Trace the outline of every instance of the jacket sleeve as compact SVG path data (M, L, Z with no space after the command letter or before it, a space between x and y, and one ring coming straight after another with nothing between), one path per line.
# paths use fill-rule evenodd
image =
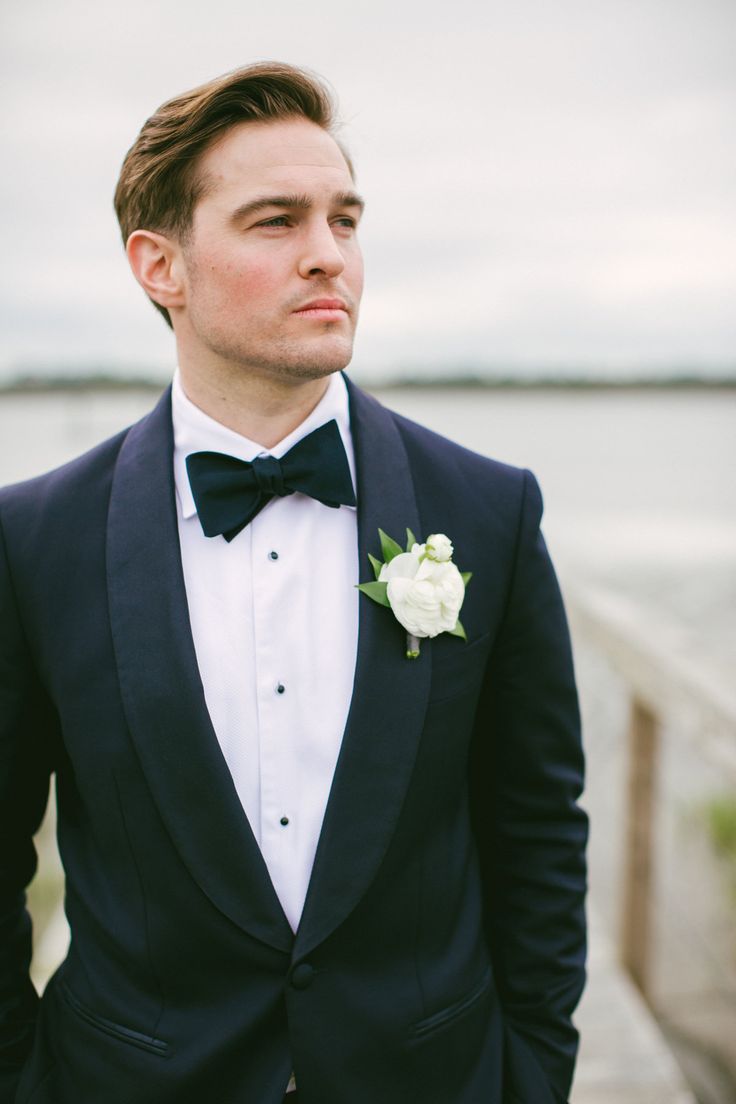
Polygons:
M36 870L36 854L32 838L43 817L49 792L51 734L54 723L48 700L37 678L24 635L13 591L3 533L0 527L0 1104L9 1104L13 1100L19 1073L31 1047L38 1000L28 973L31 959L31 922L25 907L25 889Z
M502 623L490 658L474 734L470 772L471 806L482 872L486 929L505 1021L504 1104L557 1104L567 1101L577 1049L577 1033L570 1020L585 983L585 913L587 817L577 803L583 784L583 763L578 706L569 636L559 588L539 527L542 511L542 496L532 474L526 471L514 567Z

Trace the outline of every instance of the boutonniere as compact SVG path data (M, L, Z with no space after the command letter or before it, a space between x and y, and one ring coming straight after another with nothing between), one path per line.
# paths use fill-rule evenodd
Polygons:
M379 534L384 562L369 554L376 581L359 584L358 589L374 601L391 609L395 617L407 631L407 658L418 658L421 639L447 632L468 641L458 616L472 572L461 573L452 561L453 545L445 534L431 534L422 545L417 542L412 532L408 528L406 550L379 528Z

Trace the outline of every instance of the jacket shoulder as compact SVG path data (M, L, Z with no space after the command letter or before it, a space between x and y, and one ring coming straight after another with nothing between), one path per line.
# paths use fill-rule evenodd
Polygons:
M34 527L44 520L52 520L58 517L64 518L67 529L82 518L86 526L95 513L95 507L103 505L106 511L112 479L119 453L128 434L137 427L149 423L157 433L167 424L170 429L170 388L167 388L153 408L138 421L68 462L42 475L0 489L0 511L5 524L18 519Z
M66 500L74 498L99 482L110 479L120 448L129 431L129 427L100 443L79 456L43 474L0 488L0 508L5 513L25 509L38 510L43 504L53 500Z
M479 454L395 412L390 411L407 452L417 491L420 495L435 496L462 506L463 513L479 520L488 519L495 528L497 524L516 526L525 501L538 525L543 509L542 495L534 474L527 469Z
M476 473L486 478L493 478L519 485L523 480L524 469L478 453L394 411L389 411L409 452L417 456L423 454L433 457L435 462L440 461L451 465L453 469L461 470L467 474Z
M46 473L0 489L0 534L11 562L19 569L19 565L37 563L39 556L48 557L51 550L71 542L88 541L104 532L114 469L118 454L129 430L125 429L78 457Z

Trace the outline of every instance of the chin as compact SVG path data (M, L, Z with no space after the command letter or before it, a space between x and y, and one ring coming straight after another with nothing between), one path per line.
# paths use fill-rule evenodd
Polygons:
M280 362L280 371L287 373L295 378L306 379L318 379L346 368L352 358L352 342L346 342L342 341L331 348L316 349L302 352Z
M339 361L331 362L324 361L319 363L307 362L286 366L282 365L279 371L280 376L287 376L294 380L316 380L321 379L340 371L346 367L351 359L347 358Z

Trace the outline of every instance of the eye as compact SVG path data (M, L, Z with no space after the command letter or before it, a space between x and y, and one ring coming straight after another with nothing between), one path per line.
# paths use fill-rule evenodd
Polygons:
M350 216L341 216L334 221L334 225L340 226L342 228L355 229L357 226L357 220Z
M283 227L288 225L288 216L275 216L267 220L262 221L258 225L262 227L277 227L275 228Z

